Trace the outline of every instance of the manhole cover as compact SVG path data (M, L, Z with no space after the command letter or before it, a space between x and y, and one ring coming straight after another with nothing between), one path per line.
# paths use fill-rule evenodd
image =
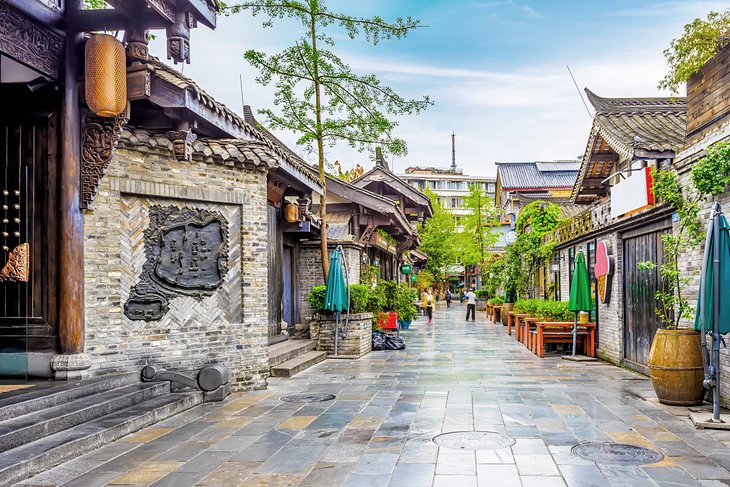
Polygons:
M335 399L336 396L331 394L315 393L310 393L306 394L296 394L284 396L279 399L284 402L301 403L312 403L329 401Z
M573 454L588 460L603 464L614 464L628 466L636 466L650 464L658 462L664 459L664 455L656 451L642 447L628 444L610 443L590 442L577 445L572 448Z
M465 431L463 432L452 432L439 435L433 438L434 443L442 447L465 450L491 450L509 447L515 444L515 439L499 433L486 431Z

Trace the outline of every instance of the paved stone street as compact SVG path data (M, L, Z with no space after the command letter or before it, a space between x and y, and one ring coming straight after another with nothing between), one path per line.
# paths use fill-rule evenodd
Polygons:
M730 433L696 431L688 420L656 404L650 382L641 376L611 365L570 363L553 356L540 360L506 334L506 328L486 322L481 314L475 324L463 322L463 307L457 303L450 311L438 310L431 328L422 319L402 333L408 348L404 351L373 352L359 361L329 360L290 379L270 379L269 390L232 396L223 403L202 405L20 484L26 486L100 486L104 485L167 486L415 486L503 486L730 486L730 463ZM573 455L570 448L582 442L621 442L663 451L666 459L648 466L600 465ZM493 450L460 450L435 446L431 438L441 433L457 431L493 431L515 438L514 446ZM336 400L311 404L281 402L280 397L294 393L328 393L336 395Z

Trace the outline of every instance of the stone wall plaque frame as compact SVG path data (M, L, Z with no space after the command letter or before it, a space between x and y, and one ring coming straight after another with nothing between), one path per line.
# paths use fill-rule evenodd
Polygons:
M190 296L200 300L213 294L222 284L229 269L228 260L228 222L219 212L186 207L160 206L155 205L150 208L148 228L144 232L146 260L138 282L132 289L129 298L125 304L125 315L132 320L157 321L169 311L169 301L179 296Z

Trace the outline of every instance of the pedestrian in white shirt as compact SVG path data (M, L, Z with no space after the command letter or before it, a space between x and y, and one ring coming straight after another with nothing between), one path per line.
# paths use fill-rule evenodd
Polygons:
M475 321L476 297L476 295L473 288L467 292L465 296L467 303L466 321L469 321L469 317L471 313L472 321Z

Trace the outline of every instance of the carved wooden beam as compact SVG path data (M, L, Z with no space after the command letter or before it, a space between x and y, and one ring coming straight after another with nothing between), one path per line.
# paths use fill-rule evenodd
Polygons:
M54 79L58 79L59 71L59 63L62 57L64 41L63 37L34 22L17 10L3 2L0 2L0 51L13 58Z
M105 173L121 134L122 130L128 119L129 105L127 111L119 116L111 118L100 117L90 112L85 114L82 126L82 145L81 149L82 163L81 174L82 179L81 198L81 209L88 210L98 190L99 185Z

